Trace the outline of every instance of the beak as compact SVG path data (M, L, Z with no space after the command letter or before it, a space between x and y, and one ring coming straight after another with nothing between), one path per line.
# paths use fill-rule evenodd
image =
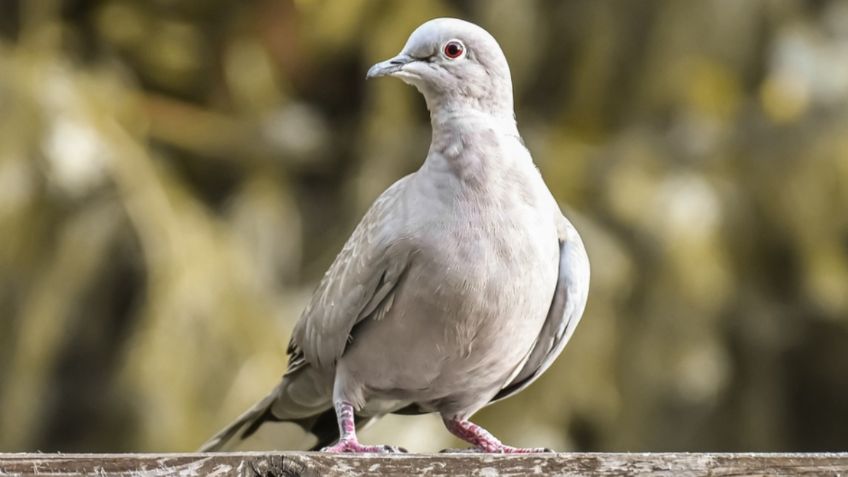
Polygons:
M370 79L383 76L389 76L401 70L405 65L415 61L415 59L405 54L401 53L395 57L385 61L373 65L367 72L366 79Z

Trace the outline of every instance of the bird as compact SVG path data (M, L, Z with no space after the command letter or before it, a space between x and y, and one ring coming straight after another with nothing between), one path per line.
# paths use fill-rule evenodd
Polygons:
M422 94L430 114L432 133L428 154L418 170L396 181L375 200L326 272L294 328L287 350L289 363L280 383L263 399L203 445L202 451L219 451L247 438L266 422L294 422L319 439L314 449L327 452L386 453L406 451L393 445L365 445L358 440L357 429L387 414L438 413L448 431L473 446L468 450L489 453L531 453L546 449L509 447L470 419L479 409L522 391L548 369L571 337L584 312L589 288L589 259L579 233L561 211L519 133L514 111L512 81L507 61L496 39L481 27L461 19L437 17L416 28L399 54L370 68L365 78L393 77L413 86Z

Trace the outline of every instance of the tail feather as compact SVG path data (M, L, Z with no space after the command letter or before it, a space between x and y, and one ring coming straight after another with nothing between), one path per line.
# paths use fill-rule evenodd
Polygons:
M255 432L263 424L268 421L281 421L271 413L271 406L276 398L275 394L273 393L263 399L236 419L233 423L224 428L202 445L199 452L213 452L225 450L238 433L238 441L244 440Z
M200 452L209 452L224 451L232 448L255 433L266 422L290 422L298 425L305 431L315 436L318 440L311 450L321 449L335 442L340 436L335 412L329 400L329 394L314 383L313 376L306 374L299 374L296 380L285 379L268 395L211 438L200 448ZM355 415L356 429L362 429L377 417ZM311 403L305 406L304 402Z

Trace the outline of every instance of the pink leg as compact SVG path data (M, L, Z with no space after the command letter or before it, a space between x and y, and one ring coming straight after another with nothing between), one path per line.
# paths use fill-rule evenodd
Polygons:
M473 445L477 451L489 453L519 453L521 454L530 453L552 452L550 449L540 448L517 448L505 445L485 429L467 420L454 418L442 418L448 430L457 437Z
M321 452L338 453L387 453L406 452L402 448L385 445L378 445L372 446L360 444L357 440L353 406L349 403L344 401L337 401L335 406L340 432L340 439L336 444L323 448Z

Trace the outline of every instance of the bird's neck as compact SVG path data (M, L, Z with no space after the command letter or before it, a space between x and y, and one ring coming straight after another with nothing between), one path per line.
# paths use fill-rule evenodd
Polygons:
M466 107L462 108L453 108L443 107L436 109L430 109L431 113L432 138L433 142L444 139L487 131L492 131L499 135L518 137L518 131L513 109L491 112Z
M509 115L496 116L471 109L451 111L442 110L431 111L432 138L427 160L423 166L425 173L447 174L467 185L482 186L505 174L509 175L519 170L535 170L530 157L520 138L514 117L511 111Z

